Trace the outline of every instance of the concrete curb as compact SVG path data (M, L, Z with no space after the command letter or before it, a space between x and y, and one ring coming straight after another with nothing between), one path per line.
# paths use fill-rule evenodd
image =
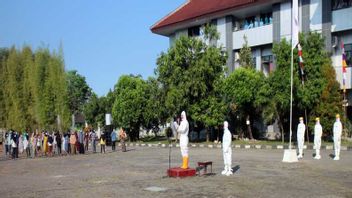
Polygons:
M272 150L270 149L279 150L288 149L288 145L264 145L256 144L252 145L234 144L233 143L232 148L237 149L244 149L249 150L247 149L266 150ZM140 147L161 148L165 148L174 147L178 148L181 146L178 144L152 144L138 143L132 144L134 143L130 143L126 145L128 145L132 147ZM189 147L196 148L220 149L223 147L219 144L207 144L209 145L201 144L189 144ZM325 146L321 146L321 150L332 150L334 149L332 145L323 145ZM341 146L341 150L344 151L352 151L352 146ZM304 145L304 149L307 150L314 150L313 146L311 145ZM294 145L292 145L292 150L298 148Z

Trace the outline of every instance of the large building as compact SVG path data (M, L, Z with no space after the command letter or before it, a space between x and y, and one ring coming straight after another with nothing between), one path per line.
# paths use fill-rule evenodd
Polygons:
M263 71L266 75L272 71L275 67L273 60L272 49L273 43L278 42L284 38L291 40L291 0L189 0L151 27L152 32L161 35L169 37L171 46L175 40L182 35L202 38L202 30L205 24L210 23L215 25L220 34L220 38L217 42L217 46L222 46L228 53L227 67L232 71L239 67L238 60L238 53L244 42L244 34L248 38L248 43L252 50L253 60L257 70ZM336 71L338 81L342 84L342 63L340 43L343 41L345 45L345 51L347 55L347 80L346 85L349 104L352 105L352 93L351 89L352 85L351 67L352 61L352 0L299 0L299 9L300 31L304 32L315 31L320 32L325 38L325 48L331 55L333 65Z

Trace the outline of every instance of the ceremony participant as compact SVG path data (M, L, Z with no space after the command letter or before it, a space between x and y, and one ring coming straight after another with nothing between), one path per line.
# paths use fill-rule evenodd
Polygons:
M62 151L61 153L62 149L62 138L60 133L58 132L57 131L55 136L57 147L57 151L58 155L61 155Z
M319 159L317 160L321 159L320 153L321 143L322 131L322 127L320 123L320 120L317 116L316 121L316 123L314 129L314 146L316 151L316 155L315 155L314 159Z
M342 128L342 124L340 120L340 116L338 113L336 116L336 120L333 127L333 133L334 147L335 155L334 160L339 160L340 158L340 148L341 144Z
M115 130L114 129L111 133L111 139L112 147L112 151L115 151L116 149L117 134Z
M47 155L48 151L48 134L49 133L45 132L43 140L43 148L45 156Z
M298 152L299 152L298 159L302 159L303 157L304 140L304 138L306 127L303 121L303 117L300 117L299 120L300 123L298 125L297 132L297 136Z
M48 135L48 153L51 158L53 155L53 147L54 145L53 144L54 140L53 136L55 135L53 133L52 135Z
M96 153L96 141L97 137L95 131L93 130L91 130L90 135L90 139L92 146L93 153Z
M6 132L4 137L5 139L4 138L5 142L5 153L6 151L5 155L7 156L11 155L11 131L7 132Z
M12 151L12 159L18 158L18 145L19 137L17 132L15 131L13 132L12 133L11 143Z
M105 153L106 152L105 148L106 142L105 134L103 133L102 132L100 139L101 153Z
M122 152L126 152L126 148L125 141L127 137L127 136L124 130L123 129L122 127L119 132L119 137L122 149Z
M226 120L224 123L224 131L222 140L222 144L224 163L224 170L220 173L223 175L229 176L233 174L232 165L232 150L231 145L232 141L232 137L231 133L228 128L228 123Z
M29 136L27 132L25 131L22 136L23 142L23 148L25 152L26 150L26 155L28 159L31 155L30 154L30 147Z
M77 141L75 133L74 134L73 130L70 136L70 146L71 152L69 153L73 154L71 155L76 154L76 141Z
M20 132L18 140L18 150L19 154L22 154L24 150L23 139L23 134Z
M42 156L42 134L40 133L39 132L36 136L36 147L37 155L41 154Z
M31 135L30 141L31 143L31 157L34 158L37 154L36 149L37 145L36 141L37 141L36 137L36 133L34 131Z
M84 147L86 152L88 152L89 142L89 134L88 130L90 129L86 128L85 128L84 132L85 130L84 137Z
M188 123L185 111L184 110L181 114L181 122L179 127L178 125L177 131L180 135L180 145L181 153L183 161L181 168L183 169L187 169L188 167L189 158L188 149L188 144L189 140L188 136L189 130L189 123Z

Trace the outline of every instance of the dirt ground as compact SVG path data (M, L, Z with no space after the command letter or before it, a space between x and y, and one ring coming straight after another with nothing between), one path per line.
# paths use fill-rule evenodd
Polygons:
M200 197L204 198L209 197L352 197L352 151L341 152L341 161L333 161L330 156L333 151L322 151L322 160L312 160L313 151L306 151L304 159L297 163L289 164L281 162L283 155L283 150L277 150L233 149L233 165L237 170L233 176L226 177L220 174L223 165L221 149L197 148L190 148L190 165L194 168L197 161L214 161L213 170L214 174L181 179L165 177L168 166L168 148L128 147L129 151L124 154L120 151L103 154L94 154L45 158L9 160L1 159L0 164L0 197L91 197ZM172 148L172 166L181 165L179 148ZM160 191L156 192L145 190L149 187L158 187Z

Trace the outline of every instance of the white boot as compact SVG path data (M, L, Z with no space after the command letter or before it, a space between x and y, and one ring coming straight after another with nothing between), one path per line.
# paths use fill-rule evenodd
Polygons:
M335 150L335 155L334 160L340 160L340 155L339 151Z
M335 150L335 155L334 160L339 160L340 159L339 156L340 152L337 150L336 152Z
M303 158L302 151L303 150L299 149L299 155L297 157L298 159L302 159Z
M228 171L228 169L226 165L225 164L224 170L220 173L223 175L225 175Z
M317 149L316 152L316 156L313 158L318 160L321 159L320 152L321 151Z
M227 176L233 175L233 172L231 168L230 167L226 173L226 177Z

